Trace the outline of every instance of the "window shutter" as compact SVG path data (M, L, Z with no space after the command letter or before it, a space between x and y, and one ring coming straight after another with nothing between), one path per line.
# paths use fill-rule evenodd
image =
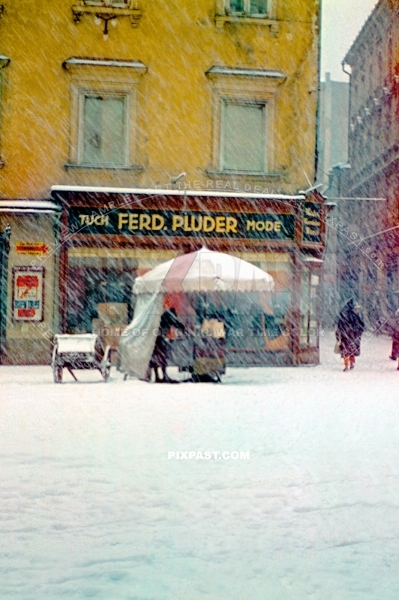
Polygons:
M84 100L84 117L83 162L87 164L98 164L121 165L125 164L124 112L125 98L121 97L111 98L113 97L86 96Z
M95 164L101 162L102 133L101 128L101 109L99 99L92 97L84 97L84 129L83 152L83 162L90 164Z
M103 123L104 139L103 162L111 164L122 165L125 161L124 156L125 152L124 129L124 109L125 97L107 99L103 104Z
M265 127L264 122L265 114L265 106L260 104L251 106L242 104L225 102L223 113L222 154L222 168L229 170L265 172L265 150L264 135Z

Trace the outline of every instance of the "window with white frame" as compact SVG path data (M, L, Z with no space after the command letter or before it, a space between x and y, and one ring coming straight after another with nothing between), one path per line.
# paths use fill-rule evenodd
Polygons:
M106 93L102 94L91 92L81 92L79 100L79 131L78 164L82 165L115 166L128 166L129 145L127 121L128 107L128 98L126 94Z
M246 16L255 17L267 17L269 13L270 9L269 4L270 0L224 0L225 10L228 15Z
M267 102L245 101L224 99L221 106L220 149L220 167L222 171L229 171L263 173L267 172L267 151L266 136L267 126L266 122L267 116Z

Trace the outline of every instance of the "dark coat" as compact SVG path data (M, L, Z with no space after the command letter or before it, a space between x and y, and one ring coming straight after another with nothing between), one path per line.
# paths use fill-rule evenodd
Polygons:
M185 327L179 320L174 309L169 309L162 314L153 352L150 362L150 367L155 368L157 367L166 368L167 362L167 357L169 345L167 338L172 326L185 332Z
M361 336L364 330L365 325L361 315L354 310L354 301L350 300L344 307L340 313L338 318L336 334L336 338L340 343L340 347L341 357L356 356L360 356L360 346Z
M388 323L388 329L393 340L397 342L399 342L399 314L395 314L395 317L391 319Z
M391 359L395 359L399 358L399 312L397 311L392 319L388 323L387 327L390 334L392 338L392 342Z
M166 338L168 335L172 327L185 331L185 327L176 316L176 312L173 308L165 310L161 317L160 321L159 330L159 335L160 335Z

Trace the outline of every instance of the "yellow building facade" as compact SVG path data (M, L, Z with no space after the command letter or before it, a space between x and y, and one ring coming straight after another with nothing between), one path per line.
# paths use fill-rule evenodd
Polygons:
M158 199L152 207L182 211L188 196L192 198L191 210L228 211L230 204L240 211L240 197L247 205L259 198L264 210L277 215L276 202L296 202L295 218L303 219L304 203L316 201L299 194L314 182L319 46L319 0L199 0L195 3L136 0L36 0L8 0L1 4L0 31L0 231L10 222L12 226L8 259L7 325L3 327L3 362L17 362L22 353L23 340L42 336L34 319L15 319L17 289L11 271L18 266L44 267L50 276L44 278L42 330L83 330L74 323L67 325L69 283L67 274L77 268L105 270L104 260L117 266L117 273L132 269L137 273L203 240L186 234L177 245L169 241L164 248L155 234L128 239L124 232L85 228L86 238L70 228L74 218L86 226L94 208L132 195L140 204L145 196ZM319 261L323 237L322 227L306 237L304 223L297 225L294 219L286 236L262 236L245 244L241 235L233 245L227 231L214 239L204 235L214 247L241 254L273 271L277 253L292 242L292 247L280 260L281 272L287 272L287 261L293 265L291 305L297 307L301 274L295 270L301 253L310 260ZM51 344L46 338L39 362L48 360ZM39 203L33 217L25 201ZM40 231L29 223L47 218ZM88 297L74 311L89 310ZM37 249L37 256L22 251L31 244ZM91 308L88 323L99 317ZM52 250L40 254L40 242ZM79 218L76 207L86 208ZM94 276L92 286L100 285Z

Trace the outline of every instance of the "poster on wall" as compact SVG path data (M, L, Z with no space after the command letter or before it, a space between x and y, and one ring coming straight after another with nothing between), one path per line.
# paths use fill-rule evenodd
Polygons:
M43 297L44 267L13 267L13 321L43 321Z

